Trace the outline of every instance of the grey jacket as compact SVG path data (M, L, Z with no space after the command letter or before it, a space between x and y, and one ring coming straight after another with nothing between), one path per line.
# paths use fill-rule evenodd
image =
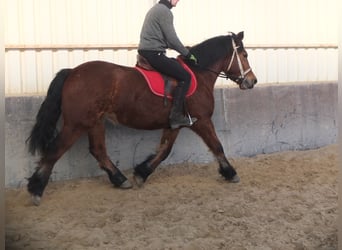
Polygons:
M145 50L165 52L169 48L175 50L184 56L188 55L189 51L182 43L179 39L176 33L173 23L173 15L171 11L168 7L163 4L158 3L150 9L146 15L140 35L140 41L138 49L141 50Z

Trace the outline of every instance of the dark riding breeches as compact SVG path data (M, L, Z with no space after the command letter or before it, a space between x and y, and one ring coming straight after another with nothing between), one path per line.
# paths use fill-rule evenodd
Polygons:
M138 53L144 57L145 57L152 67L163 74L167 75L174 78L179 82L183 82L183 86L182 87L185 92L187 91L190 85L191 77L190 73L187 72L175 59L169 58L163 52L153 51L139 50Z

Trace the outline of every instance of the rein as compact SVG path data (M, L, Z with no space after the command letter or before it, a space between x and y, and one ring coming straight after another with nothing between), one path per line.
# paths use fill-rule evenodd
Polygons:
M209 72L216 74L218 77L226 79L229 79L228 75L225 73L221 72L217 72L207 68L204 68L198 65L194 65L203 70L205 70Z

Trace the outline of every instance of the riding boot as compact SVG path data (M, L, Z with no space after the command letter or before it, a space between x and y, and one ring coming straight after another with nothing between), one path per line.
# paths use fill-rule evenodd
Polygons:
M197 119L198 118L192 118L189 116L184 116L184 111L185 97L187 90L184 90L184 83L180 82L176 87L173 93L173 104L171 110L171 112L169 118L169 122L172 129L176 129L182 126L192 126L195 121L196 123Z

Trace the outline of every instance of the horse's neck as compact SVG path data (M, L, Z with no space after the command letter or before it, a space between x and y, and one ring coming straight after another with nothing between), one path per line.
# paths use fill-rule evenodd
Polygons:
M212 85L214 88L214 85L218 77L218 75L222 70L224 61L222 60L223 61L219 61L207 68L211 71L210 75L210 79L208 79L209 81Z
M207 70L202 70L198 73L195 73L199 84L203 85L203 87L207 89L209 92L213 92L215 84L216 81L218 77L217 73L218 73L219 68L215 67L209 67L205 69Z

